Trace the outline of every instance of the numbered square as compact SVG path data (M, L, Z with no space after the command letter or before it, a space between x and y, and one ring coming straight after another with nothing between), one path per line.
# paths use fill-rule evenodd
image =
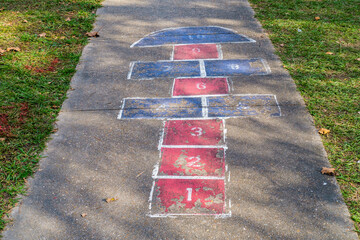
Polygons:
M166 121L164 130L164 134L163 138L162 145L181 145L185 146L190 145L206 145L215 146L224 145L224 125L223 120L219 119L214 119L210 120L176 120Z
M218 48L216 44L194 44L190 45L182 45L174 46L173 59L174 60L181 60L200 59L218 59L220 55L219 52Z
M161 148L162 154L162 158L160 167L158 175L167 176L209 176L224 177L225 169L225 164L224 160L225 150L222 148Z
M228 83L226 78L186 78L184 79L175 79L173 90L173 96L180 96L201 95L215 95L228 94L229 90Z
M209 215L214 215L223 214L225 211L225 187L224 180L202 180L168 179L160 179L155 182L153 194L151 197L152 205L151 214L168 215L192 215L196 214Z

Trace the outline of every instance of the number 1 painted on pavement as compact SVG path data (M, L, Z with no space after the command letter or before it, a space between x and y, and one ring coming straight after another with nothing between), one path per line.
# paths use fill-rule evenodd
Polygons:
M188 191L187 200L187 201L191 201L192 199L192 188L187 188L186 190Z

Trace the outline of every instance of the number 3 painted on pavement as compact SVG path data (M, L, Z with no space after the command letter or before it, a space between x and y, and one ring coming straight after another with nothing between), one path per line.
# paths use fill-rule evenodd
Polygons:
M190 128L192 129L190 130L195 132L191 132L189 133L193 136L201 136L203 134L202 130L203 132L202 128L198 127L197 127Z

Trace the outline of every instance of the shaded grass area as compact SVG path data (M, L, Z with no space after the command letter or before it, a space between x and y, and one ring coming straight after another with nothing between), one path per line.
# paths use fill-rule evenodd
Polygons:
M0 231L4 228L6 221L6 214L17 202L16 196L24 191L25 179L33 173L40 158L40 154L44 149L46 140L52 132L56 131L54 124L61 105L65 98L66 92L69 88L69 83L81 54L81 50L87 42L86 32L90 31L95 18L95 11L100 5L101 0L2 0L0 6L0 141Z
M330 129L330 133L322 138L331 164L336 168L338 181L358 233L360 228L360 0L354 0L339 1L335 0L290 0L286 1L268 0L249 0L256 13L256 17L267 31L279 55L295 81L299 90L304 98L309 111L314 118L316 127Z

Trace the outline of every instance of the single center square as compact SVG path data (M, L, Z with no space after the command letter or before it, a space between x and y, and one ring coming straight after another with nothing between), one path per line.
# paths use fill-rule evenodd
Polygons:
M185 78L183 79L175 79L173 91L173 96L179 96L200 95L213 95L228 94L229 90L228 83L226 78Z
M173 59L174 60L196 59L218 59L220 55L216 44L193 44L191 45L182 45L174 46Z
M224 152L224 148L162 148L162 159L159 171L159 175L182 176L212 176L223 177L225 171Z
M167 121L165 124L163 141L162 145L205 145L216 146L224 144L224 127L223 120L217 119L210 120L177 120Z
M155 182L154 194L152 197L152 205L151 214L163 214L168 215L175 214L192 214L215 215L225 213L225 187L224 180L210 180L166 179L160 179Z

